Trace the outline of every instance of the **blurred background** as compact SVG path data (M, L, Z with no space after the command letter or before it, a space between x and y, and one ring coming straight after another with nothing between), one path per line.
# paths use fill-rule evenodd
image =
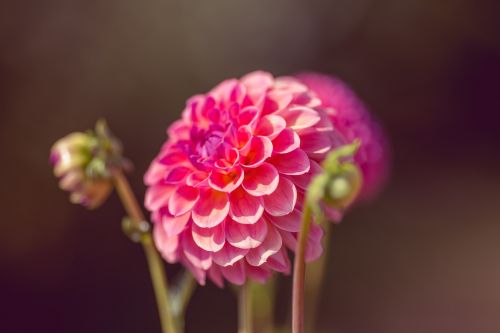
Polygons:
M307 69L338 75L356 90L384 125L393 144L393 167L391 180L381 197L352 211L340 226L334 228L328 260L328 273L317 318L321 332L348 333L500 333L500 127L500 45L498 17L500 2L464 0L277 0L273 1L187 0L136 1L128 0L0 0L0 139L2 183L0 187L0 332L13 332L160 332L155 305L142 250L121 234L120 221L124 213L115 195L98 211L89 212L68 202L66 193L59 190L47 160L50 144L67 133L92 127L98 117L105 117L117 136L123 140L127 156L136 163L130 180L141 201L145 190L141 176L165 139L165 127L178 117L188 96L208 90L219 81L261 68L280 76ZM210 285L197 290L187 312L187 332L236 332L236 304L233 294ZM278 311L284 321L289 304L285 300ZM170 276L179 268L168 266Z

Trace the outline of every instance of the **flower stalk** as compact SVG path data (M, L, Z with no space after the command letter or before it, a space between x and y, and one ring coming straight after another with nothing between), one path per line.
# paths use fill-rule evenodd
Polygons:
M360 191L362 179L361 173L356 165L350 162L360 145L360 141L356 141L351 144L340 147L329 154L322 164L324 171L313 178L308 188L304 203L301 228L298 235L296 252L294 262L292 305L292 333L303 333L305 325L304 317L305 261L306 251L310 229L314 219L317 223L321 223L325 219L325 215L323 211L324 205L342 210L348 207L355 199Z
M324 286L325 274L326 267L330 254L328 250L331 236L331 227L330 223L325 223L323 226L325 235L323 239L323 246L326 253L321 256L318 260L310 264L306 273L304 290L305 294L305 317L310 319L305 324L305 328L306 332L316 332L316 326L318 317L317 312L321 298L321 293Z
M293 283L292 306L292 333L304 333L304 294L305 272L305 253L309 231L312 221L312 210L306 198L305 208L304 206L302 225L299 234L296 252L294 262Z
M130 218L130 226L131 230L135 230L140 236L138 240L142 244L147 261L158 308L162 331L164 333L179 333L173 318L169 302L167 280L162 261L152 241L151 233L144 226L145 218L126 178L121 170L116 170L113 174L113 178L115 187L125 209Z
M248 281L239 288L238 299L238 333L252 333L253 331L252 321L253 317L252 312L252 300L251 285L249 281Z

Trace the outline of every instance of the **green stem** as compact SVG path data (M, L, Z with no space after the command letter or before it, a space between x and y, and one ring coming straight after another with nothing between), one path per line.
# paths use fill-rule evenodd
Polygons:
M312 210L306 197L304 208L302 225L298 235L298 239L294 263L293 282L292 307L292 333L304 333L304 292L305 270L305 251L306 249L308 236L312 220Z
M305 324L306 332L316 332L317 315L317 311L321 298L321 292L324 282L326 265L329 257L329 251L328 251L330 236L330 223L324 223L323 226L325 235L323 241L324 254L316 261L308 265L305 284L305 291L306 297L305 301L306 305L305 312L305 316L310 319Z
M265 284L252 284L252 293L253 325L254 330L260 333L276 333L277 331L274 327L275 300L276 296L275 288L277 283L276 276L272 276Z
M238 297L238 333L252 333L253 330L252 325L252 306L251 287L250 282L247 281L244 285L240 287Z
M146 257L150 273L157 304L162 330L163 333L177 333L177 329L174 322L168 298L168 288L166 276L164 269L163 263L153 243L150 232L143 232L140 240L144 250ZM132 222L138 231L142 229L142 224L145 218L141 209L124 174L120 171L116 171L113 176L116 189L124 207Z

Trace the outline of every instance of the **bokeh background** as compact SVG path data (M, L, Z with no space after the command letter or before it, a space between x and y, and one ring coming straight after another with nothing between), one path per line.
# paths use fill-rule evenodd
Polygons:
M0 208L0 332L34 332L159 332L155 303L141 249L122 235L119 222L124 214L116 195L94 213L68 203L66 194L59 190L48 163L50 144L68 132L90 128L98 117L105 117L126 146L126 155L136 163L130 180L141 200L145 189L141 177L165 138L165 127L178 116L187 97L207 90L224 78L237 77L258 68L281 75L307 69L337 74L355 88L387 129L393 148L392 180L379 198L352 211L341 225L334 229L328 260L328 273L317 318L321 332L348 333L500 333L500 98L499 94L500 62L500 2L471 0L277 0L273 1L189 0L134 1L130 0L0 0ZM236 304L233 294L210 285L197 290L187 313L187 332L236 332ZM284 314L289 305L285 299L278 312ZM179 268L168 266L170 276Z

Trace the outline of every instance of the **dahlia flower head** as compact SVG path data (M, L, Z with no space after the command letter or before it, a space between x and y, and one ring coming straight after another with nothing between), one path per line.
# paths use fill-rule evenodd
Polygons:
M354 94L338 80L317 74L302 74L297 77L274 77L267 72L257 71L238 79L226 80L204 95L196 95L188 100L180 120L175 121L167 130L168 138L145 174L144 181L148 187L145 198L145 206L151 211L155 244L165 260L171 263L180 262L192 272L200 284L205 284L207 277L222 288L225 280L241 286L247 278L264 283L274 271L289 274L291 266L287 250L295 251L300 226L305 192L312 177L322 171L320 164L330 150L358 139L362 142L355 159L365 178L362 193L373 194L381 183L386 167L383 135ZM323 231L319 225L313 223L306 250L306 260L312 261L322 254L321 242ZM331 211L331 219L340 220L342 211Z

